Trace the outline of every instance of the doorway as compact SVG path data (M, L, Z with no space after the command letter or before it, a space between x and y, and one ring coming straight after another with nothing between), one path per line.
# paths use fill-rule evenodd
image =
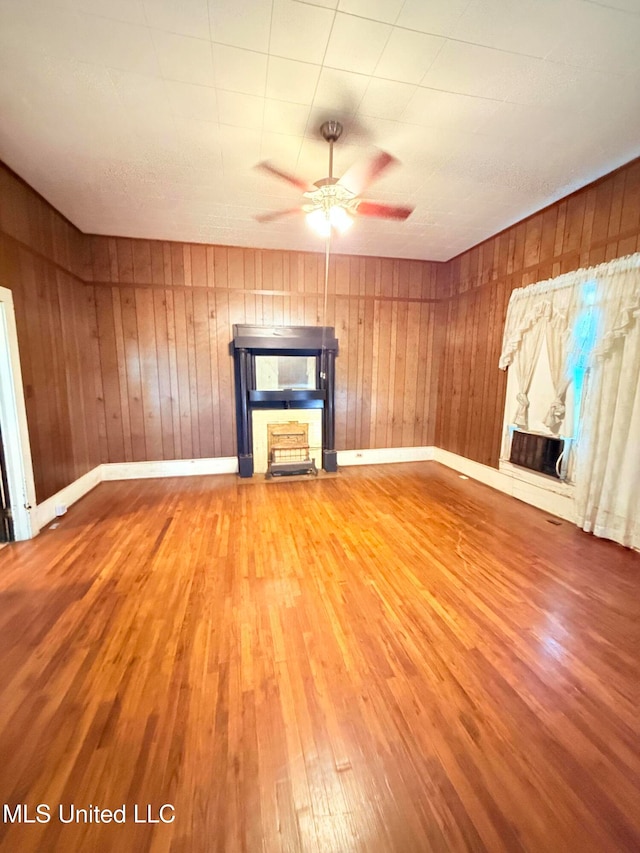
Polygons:
M14 541L14 533L6 465L4 446L2 436L1 423L0 426L0 543L5 543Z
M1 505L0 542L29 539L39 532L31 511L35 508L35 489L28 431L12 292L8 289L0 286L0 501Z

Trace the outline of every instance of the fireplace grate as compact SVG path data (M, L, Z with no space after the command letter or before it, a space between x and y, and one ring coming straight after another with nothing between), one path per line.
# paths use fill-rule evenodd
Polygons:
M308 424L296 422L290 422L286 424L268 424L268 456L269 460L266 478L298 474L311 474L318 476L315 461L309 457L308 430Z

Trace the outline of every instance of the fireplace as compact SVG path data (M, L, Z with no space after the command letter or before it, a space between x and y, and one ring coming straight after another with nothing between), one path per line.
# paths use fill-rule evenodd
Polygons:
M319 453L324 471L336 471L334 404L335 358L338 352L338 344L333 327L269 327L234 325L232 347L235 369L236 418L239 472L241 477L251 477L254 472L254 427L259 419L261 425L257 428L256 445L260 439L264 415L270 415L268 419L280 424L296 420L312 424L317 423L320 429ZM310 452L307 458L314 459Z

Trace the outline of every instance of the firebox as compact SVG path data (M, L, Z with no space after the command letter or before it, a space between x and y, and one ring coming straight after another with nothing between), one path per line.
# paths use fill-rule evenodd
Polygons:
M317 476L317 470L315 461L310 455L310 449L308 431L308 424L295 421L291 421L285 424L276 423L267 425L268 451L268 466L266 474L267 478L295 474L313 474Z

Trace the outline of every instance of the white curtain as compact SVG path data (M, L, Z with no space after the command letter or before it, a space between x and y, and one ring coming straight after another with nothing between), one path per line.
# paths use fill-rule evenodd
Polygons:
M564 405L568 385L588 368L584 378L583 396L575 446L575 494L578 525L586 530L640 550L640 253L633 255L514 291L510 300L499 367L504 369L512 363L516 367L520 393L517 417L526 424L527 394L533 371L528 359L538 356L543 326L545 331L554 395L544 422L551 431L557 432L565 416ZM581 327L586 334L575 334Z
M580 294L574 274L571 278L564 276L514 291L510 300L505 329L502 354L499 365L503 370L513 363L517 373L518 385L518 406L513 422L517 426L527 430L529 401L528 395L538 359L543 338L546 342L554 394L549 401L549 409L544 422L553 432L557 432L565 417L565 398L570 379L568 360L571 337L570 321L576 312Z
M550 371L555 395L543 422L553 433L557 433L565 419L566 411L565 406L566 394L571 380L570 363L570 345L572 340L569 322L576 312L576 299L579 293L579 287L565 286L554 291L552 295L552 309L548 317L546 327L546 342Z
M597 305L601 310L600 328L592 360L577 450L576 473L576 505L578 526L597 535L612 539L624 545L640 549L640 255L612 262L610 273L598 282Z

